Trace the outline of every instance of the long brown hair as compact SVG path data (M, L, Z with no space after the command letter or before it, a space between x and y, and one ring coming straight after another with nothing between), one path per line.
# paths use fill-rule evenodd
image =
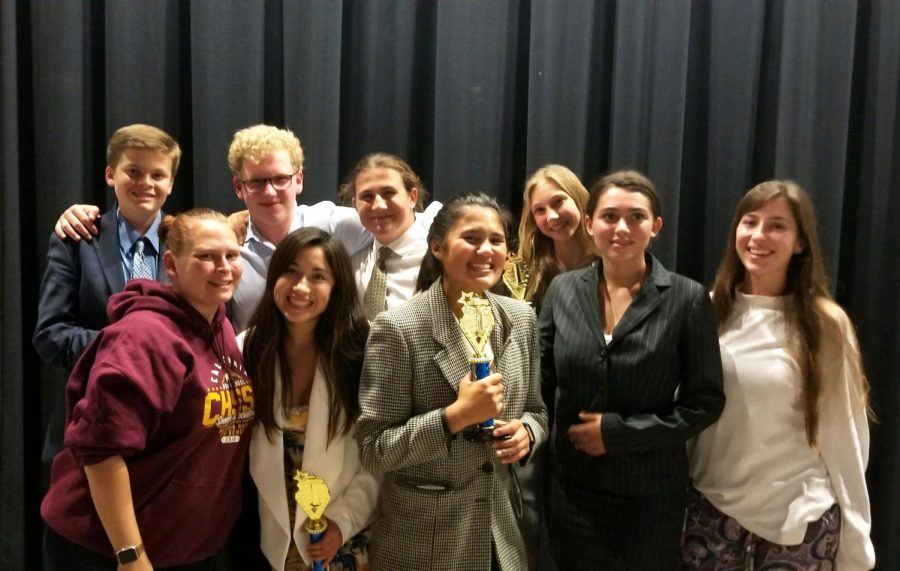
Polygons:
M807 193L798 183L788 180L773 180L758 184L745 194L738 206L731 224L725 253L717 272L713 288L713 303L719 328L730 316L734 307L736 290L744 281L746 272L736 249L736 231L741 220L747 213L756 211L768 202L780 197L787 202L796 221L798 239L805 246L802 252L794 255L789 263L783 294L786 298L785 310L792 341L790 351L799 366L803 382L802 393L807 439L812 447L817 443L819 408L822 390L821 352L827 339L841 337L839 325L826 309L830 303L836 305L829 291L813 205ZM865 404L867 398L868 388L861 363L852 363L861 372L856 378ZM850 358L858 360L858 354L854 351Z
M340 240L317 228L304 228L292 232L279 244L270 262L264 294L248 326L248 331L243 348L245 367L250 378L254 381L256 400L255 419L264 426L268 439L273 440L277 426L275 406L286 407L291 401L291 372L286 350L287 325L274 300L274 286L279 277L284 274L302 250L314 247L321 249L334 277L334 285L328 305L315 326L315 340L319 356L319 363L326 381L329 397L328 443L338 434L347 434L360 412L358 397L360 375L369 325L361 306L350 264L349 257ZM276 368L281 377L282 403L274 403Z
M572 239L577 241L585 253L593 252L593 245L583 223L588 197L588 191L574 173L563 165L551 164L538 169L526 182L523 195L524 203L518 231L519 245L519 255L529 264L531 271L529 283L526 292L526 300L541 299L553 277L559 274L562 270L556 256L553 240L542 233L538 228L531 210L532 196L538 184L548 182L556 186L573 199L580 213L577 230Z

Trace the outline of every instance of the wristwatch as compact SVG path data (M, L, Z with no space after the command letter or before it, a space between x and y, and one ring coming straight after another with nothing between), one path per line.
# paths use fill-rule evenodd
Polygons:
M144 547L142 543L137 545L130 545L117 550L115 554L117 560L120 565L124 565L132 563L136 561L144 551Z
M527 423L523 423L524 428L525 428L529 438L529 447L528 452L530 453L533 448L535 441L536 440L532 429Z

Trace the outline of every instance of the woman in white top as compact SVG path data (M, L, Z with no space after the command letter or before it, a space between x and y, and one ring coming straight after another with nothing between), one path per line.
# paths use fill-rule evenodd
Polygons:
M828 292L813 208L807 193L792 181L771 181L758 184L743 197L732 223L728 248L718 271L713 289L724 371L726 405L719 421L698 436L690 460L695 491L689 505L683 552L685 569L787 568L857 570L873 568L874 552L870 537L870 511L865 476L869 445L867 388L852 323Z
M309 569L314 561L331 562L331 571L364 568L367 541L362 533L372 520L377 500L379 480L359 465L357 444L351 430L359 413L358 389L365 344L369 328L360 303L346 251L339 240L314 227L294 231L280 243L271 260L264 295L242 338L246 369L255 386L257 421L250 444L250 471L258 491L262 550L273 569ZM297 469L315 474L327 483L331 499L324 513L328 525L323 537L312 545L303 525L307 518L294 499L296 484L293 477Z

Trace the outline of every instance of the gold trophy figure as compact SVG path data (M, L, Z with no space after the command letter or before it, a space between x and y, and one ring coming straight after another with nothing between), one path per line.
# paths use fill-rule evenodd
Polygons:
M524 302L531 274L531 269L521 256L517 254L512 254L507 259L504 265L503 281L513 298Z
M484 355L484 348L494 327L494 317L488 300L470 292L463 292L459 300L462 306L462 316L459 320L459 324L465 338L473 350L474 354L470 359L472 377L477 380L490 376L490 359ZM492 431L494 427L494 419L490 418L480 425L484 431Z
M308 517L305 528L309 534L311 543L315 543L323 537L327 527L327 522L324 518L324 512L330 500L330 493L325 481L311 473L297 470L294 476L297 486L295 497L297 503ZM325 571L325 561L313 561L313 571Z

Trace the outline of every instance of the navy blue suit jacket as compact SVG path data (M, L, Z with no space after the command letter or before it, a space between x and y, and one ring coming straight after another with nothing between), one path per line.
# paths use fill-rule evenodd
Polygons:
M107 301L111 295L124 289L125 281L121 259L115 206L98 219L99 234L90 241L63 240L51 233L48 251L47 267L41 284L37 323L32 342L40 357L48 363L64 369L68 374L84 351L102 328L108 324ZM43 456L48 461L62 446L62 431L64 424L64 386L51 395L53 407ZM162 259L163 251L157 257L157 276L163 277Z
M720 354L712 306L705 286L666 270L658 260L648 255L649 276L613 331L611 343L604 341L598 292L600 263L556 276L548 290L540 316L540 336L543 397L551 417L551 457L547 463L561 481L584 489L621 494L647 494L682 488L687 484L688 470L685 441L716 420L724 405ZM601 430L607 452L597 458L574 449L567 432L582 410L602 413Z

